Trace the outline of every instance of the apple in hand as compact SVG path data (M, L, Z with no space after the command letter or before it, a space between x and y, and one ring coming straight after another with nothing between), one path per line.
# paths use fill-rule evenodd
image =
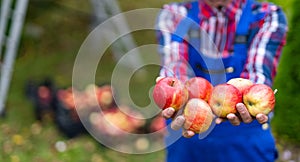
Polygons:
M230 84L224 83L225 84L220 84L215 86L213 89L211 97L208 102L210 106L212 109L213 113L219 117L223 117L224 118L230 113L235 113L237 112L236 108L236 104L242 102L242 95L238 89L234 86Z
M246 89L247 89L254 84L251 80L243 78L234 78L230 79L227 83L232 85L239 89L239 91L243 94Z
M211 83L207 80L205 78L199 77L194 77L186 81L185 85L189 93L189 98L198 98L202 99L206 101L210 98L213 87Z
M213 120L214 116L212 111L210 107L206 101L201 99L195 98L191 99L190 99L185 106L184 111L185 122L183 127L188 130L190 130L196 133L202 133L208 130Z
M169 107L173 107L176 111L183 107L186 102L187 102L188 98L188 92L183 82L178 79L174 77L166 77L159 80L158 80L153 90L153 97L154 101L157 105L159 108L164 109Z
M243 97L243 101L250 114L253 116L255 116L260 113L267 115L269 113L274 109L275 103L275 96L273 90L268 86L264 84L254 84L246 90L245 91Z

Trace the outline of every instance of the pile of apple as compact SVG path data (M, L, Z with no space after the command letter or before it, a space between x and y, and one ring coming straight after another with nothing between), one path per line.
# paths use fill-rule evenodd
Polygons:
M177 111L183 108L183 114L186 120L186 121L183 127L188 130L192 130L196 133L206 132L212 123L215 116L225 118L230 113L237 113L236 106L237 103L244 103L250 114L255 117L258 113L267 114L273 110L275 105L275 96L273 90L268 86L264 84L256 84L247 79L239 78L234 78L225 83L214 86L204 78L200 77L194 77L185 82L185 83L174 77L166 77L157 81L153 91L153 98L158 107L162 109L173 107Z
M100 132L104 135L113 136L121 136L125 134L123 133L138 133L139 129L143 127L146 123L145 119L142 114L125 105L122 105L117 108L111 108L113 109L103 111L102 113L96 112L91 113L89 119L93 126L93 129L99 132Z
M81 117L86 118L88 122L92 124L92 128L104 134L114 136L119 136L124 134L124 132L133 133L137 133L141 127L145 127L146 121L142 114L130 107L126 105L117 105L115 98L115 91L111 85L105 84L100 86L95 84L89 84L84 90L80 91L75 89L71 87L64 89L59 89L57 93L57 98L62 105L64 109L68 110L71 118L74 121L79 121L78 111L80 111ZM99 112L99 106L102 109Z
M100 86L92 84L86 87L84 91L79 91L74 88L70 87L65 89L59 89L57 93L57 97L59 101L63 103L67 109L73 110L74 109L75 111L75 107L78 109L83 109L100 106L102 110L105 110L115 106L115 101L113 95L113 88L109 85L104 85ZM77 103L76 107L75 105L74 96L76 96Z

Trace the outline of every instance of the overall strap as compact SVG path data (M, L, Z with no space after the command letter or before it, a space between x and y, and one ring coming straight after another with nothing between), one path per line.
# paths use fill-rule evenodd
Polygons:
M247 44L248 42L249 30L250 24L254 21L254 17L252 13L252 8L253 0L247 0L241 15L239 22L237 26L235 40L235 44Z
M201 76L209 80L214 84L222 83L231 78L240 76L240 74L244 66L247 56L247 47L249 43L249 30L250 24L254 21L254 17L252 13L252 5L254 0L247 0L243 9L239 22L237 26L234 45L234 53L230 57L224 58L216 58L206 57L205 53L200 52L206 52L200 50L201 30L199 26L200 20L198 15L199 11L198 1L190 2L190 5L187 9L187 14L185 18L179 23L175 31L172 36L173 41L183 42L187 38L189 45L189 57L188 61L194 72L196 76Z
M185 37L187 36L195 38L196 37L200 37L200 33L199 29L197 30L198 29L191 30L192 28L199 25L200 20L198 15L199 11L199 5L198 1L191 1L193 2L188 2L187 6L187 11L188 11L187 15L184 19L180 21L174 33L173 32L172 40L180 42L182 42ZM254 1L255 0L247 0L241 16L239 22L244 22L242 23L238 23L236 31L235 42L233 43L238 44L247 44L248 42L249 28L251 22L254 21L254 17L252 14L252 9L251 7Z

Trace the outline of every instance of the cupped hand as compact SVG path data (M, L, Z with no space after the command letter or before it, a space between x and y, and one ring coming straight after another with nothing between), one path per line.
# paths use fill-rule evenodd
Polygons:
M246 107L243 103L238 103L236 106L237 110L237 114L235 114L231 113L227 115L227 118L218 118L216 119L216 123L219 124L224 121L227 120L233 125L236 126L240 125L241 122L247 123L251 123L252 121L256 119L260 124L263 124L267 122L268 120L268 116L264 114L257 114L255 118L251 116Z
M195 135L195 132L188 130L184 129L183 126L185 122L185 119L183 115L177 112L176 112L174 108L170 107L171 108L167 108L162 111L162 116L167 119L171 119L172 117L173 121L171 123L171 128L174 130L180 130L178 129L183 128L183 130L182 135L187 138L189 138Z

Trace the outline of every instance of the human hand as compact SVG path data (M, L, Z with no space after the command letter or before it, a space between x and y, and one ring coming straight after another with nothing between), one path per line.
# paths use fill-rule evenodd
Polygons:
M182 111L176 111L174 108L170 107L163 110L162 111L162 116L166 119L173 119L173 121L171 123L171 128L174 130L179 130L181 127L182 129L185 122L185 119L183 115L182 116ZM188 130L183 129L183 136L187 138L189 138L195 135L195 132ZM156 83L162 79L165 77L157 77L156 79Z
M184 129L183 126L185 122L185 120L184 116L183 116L181 111L177 112L176 112L174 108L170 107L171 108L167 108L162 111L162 116L167 119L171 119L172 117L173 121L171 123L171 128L174 130L180 130L178 129L183 128L183 130L182 135L187 138L189 138L195 135L196 133L192 131Z
M228 120L231 124L236 126L240 125L241 122L247 123L251 123L252 121L256 119L259 123L263 124L267 122L268 120L268 116L264 114L257 114L256 117L253 118L248 111L246 107L243 103L239 103L236 105L237 111L239 113L235 114L231 113L227 115L227 118L218 118L216 119L216 123L219 124L226 120Z

